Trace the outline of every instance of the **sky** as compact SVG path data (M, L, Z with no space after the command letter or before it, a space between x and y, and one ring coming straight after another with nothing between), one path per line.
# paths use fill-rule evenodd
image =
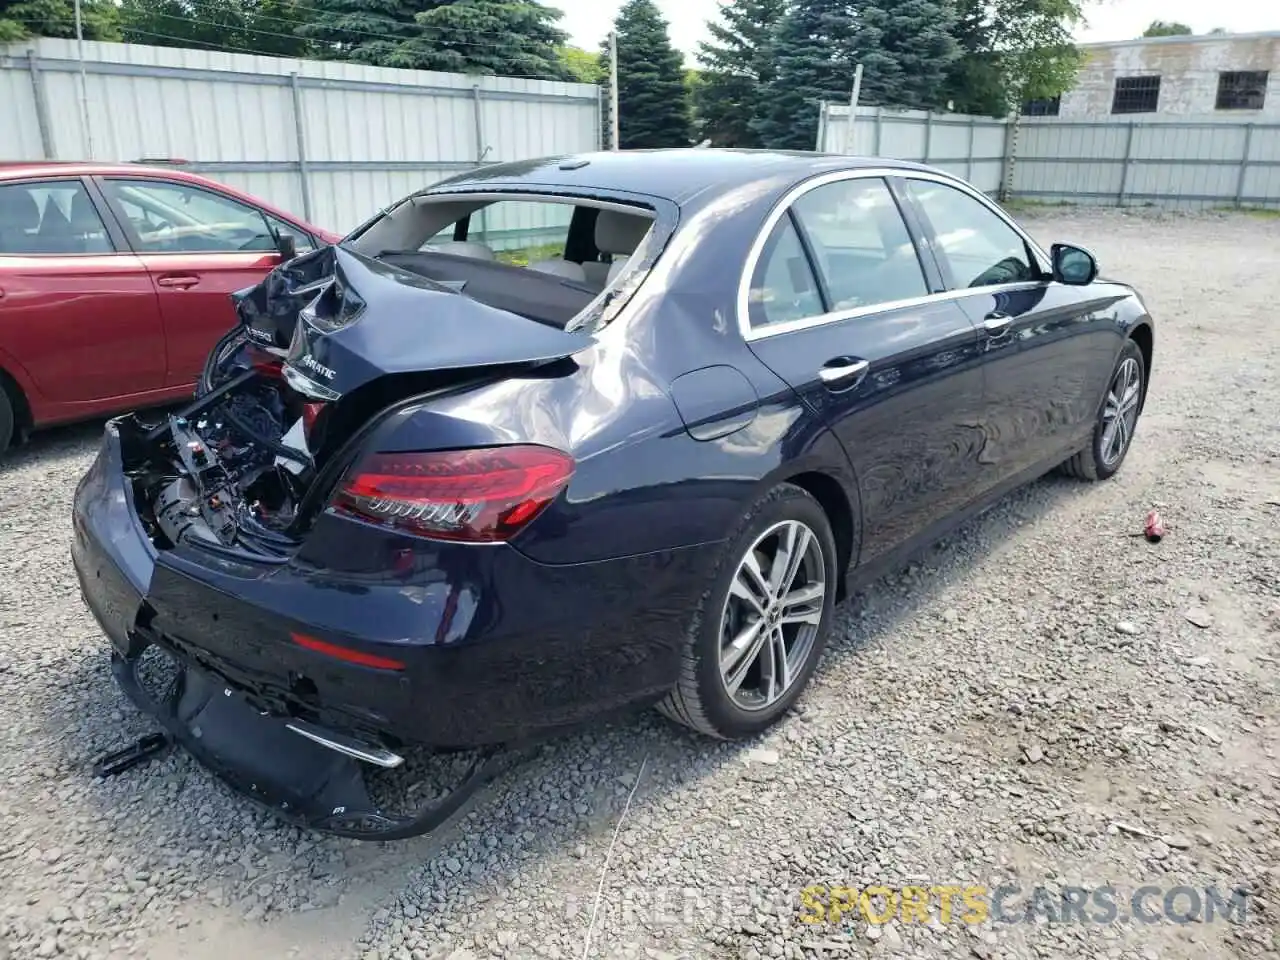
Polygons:
M1113 41L1137 38L1154 19L1186 23L1197 33L1206 33L1219 26L1233 33L1280 30L1280 6L1272 0L1219 0L1211 4L1201 0L1086 0L1087 25L1076 33L1079 42ZM544 0L548 6L559 7L565 14L559 25L570 34L574 45L595 51L608 32L623 0ZM721 0L655 0L668 22L673 43L684 52L691 67L698 42L706 37L705 22L716 15Z

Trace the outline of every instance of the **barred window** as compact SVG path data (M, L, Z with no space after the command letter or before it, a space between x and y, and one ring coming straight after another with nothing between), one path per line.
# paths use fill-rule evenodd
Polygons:
M1058 116L1060 112L1060 97L1056 96L1051 98L1032 99L1025 102L1022 110L1022 114L1029 117L1046 116Z
M1269 75L1269 71L1234 71L1232 72L1220 72L1215 109L1221 110L1242 109L1260 110L1264 106Z
M1116 79L1112 108L1112 114L1123 114L1156 112L1158 104L1160 84L1160 75L1147 76L1123 77Z

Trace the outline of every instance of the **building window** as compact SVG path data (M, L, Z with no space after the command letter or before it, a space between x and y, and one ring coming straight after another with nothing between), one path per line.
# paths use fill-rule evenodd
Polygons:
M1023 105L1022 114L1029 117L1046 116L1058 116L1060 112L1060 97L1056 97L1027 100Z
M1123 114L1156 112L1159 98L1160 75L1123 77L1116 79L1112 108L1112 114Z
M1215 109L1222 110L1242 109L1259 110L1264 107L1269 71L1236 71L1219 73L1218 89Z

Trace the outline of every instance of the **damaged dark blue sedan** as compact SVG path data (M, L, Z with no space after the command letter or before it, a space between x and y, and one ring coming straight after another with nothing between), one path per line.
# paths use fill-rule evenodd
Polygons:
M818 664L838 599L1017 486L1055 468L1094 481L1120 469L1144 404L1153 351L1153 320L1130 286L1100 279L1091 254L1060 244L1047 253L981 192L945 173L909 163L804 154L686 150L599 154L490 166L445 181L387 208L341 243L293 260L235 299L241 322L211 354L194 401L178 413L114 419L75 498L73 555L86 601L111 641L116 678L174 739L246 793L313 826L358 836L402 836L437 825L491 769L491 752L570 730L622 709L654 703L666 716L713 737L743 738L764 730L797 700ZM361 783L365 771L397 768L412 750L480 752L458 789L414 815L391 815ZM176 672L153 690L143 665L155 653Z

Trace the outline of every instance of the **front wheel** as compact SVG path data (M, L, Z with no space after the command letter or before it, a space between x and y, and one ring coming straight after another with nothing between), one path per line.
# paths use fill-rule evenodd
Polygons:
M837 571L834 537L824 510L804 489L785 483L771 491L749 510L729 543L684 642L680 681L657 708L667 717L710 736L728 740L749 737L767 728L799 698L822 653L833 613Z
M1092 481L1108 479L1118 471L1130 448L1141 410L1145 377L1145 364L1141 350L1133 340L1128 340L1120 354L1098 415L1090 445L1062 464L1061 471L1069 476Z

